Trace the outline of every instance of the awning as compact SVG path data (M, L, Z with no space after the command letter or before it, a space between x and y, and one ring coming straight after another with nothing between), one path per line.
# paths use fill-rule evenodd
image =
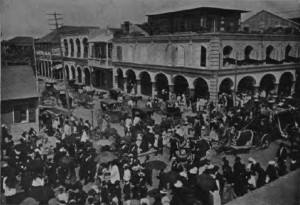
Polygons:
M52 67L55 69L61 69L62 68L62 64L58 64Z
M92 43L99 42L103 42L107 43L111 42L112 38L113 40L113 35L99 35L97 36L96 36L88 41L89 42L94 42Z

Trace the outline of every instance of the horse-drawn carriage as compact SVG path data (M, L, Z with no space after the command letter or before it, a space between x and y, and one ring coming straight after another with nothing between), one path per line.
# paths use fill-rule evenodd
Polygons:
M221 151L229 152L238 152L249 151L253 147L258 147L263 149L268 148L271 142L277 139L288 139L292 137L290 133L295 125L295 121L293 113L286 109L277 109L269 113L264 112L257 115L243 128L241 130L237 130L233 127L225 132L225 137L221 141L222 147Z
M167 101L166 103L166 107L164 113L165 115L173 117L175 119L180 119L182 118L182 114L180 108L175 106L176 102L177 101Z
M111 99L104 99L100 101L100 105L103 112L109 116L112 123L120 122L120 120L128 111L125 110L124 107L121 106L121 103L115 100Z

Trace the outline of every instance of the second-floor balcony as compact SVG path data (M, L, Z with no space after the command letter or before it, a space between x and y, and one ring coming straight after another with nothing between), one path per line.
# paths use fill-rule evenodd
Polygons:
M112 61L111 58L105 59L107 58L89 58L88 61L88 65L94 67L107 67L112 65Z

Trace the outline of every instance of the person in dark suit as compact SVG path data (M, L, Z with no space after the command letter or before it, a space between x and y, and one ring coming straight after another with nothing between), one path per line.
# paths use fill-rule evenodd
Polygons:
M281 142L276 154L277 161L279 162L283 161L283 162L287 159L288 155L287 149L285 144L282 142Z
M157 179L159 179L159 182L158 189L161 190L164 188L167 189L167 187L166 174L165 169L161 169L158 176L157 175Z
M131 187L130 182L126 181L125 182L123 189L124 199L126 201L131 200Z

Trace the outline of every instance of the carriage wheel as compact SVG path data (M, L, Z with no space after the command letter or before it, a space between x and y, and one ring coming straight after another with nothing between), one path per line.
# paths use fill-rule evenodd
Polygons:
M270 145L270 138L268 134L263 134L261 140L260 147L263 149L267 149Z

